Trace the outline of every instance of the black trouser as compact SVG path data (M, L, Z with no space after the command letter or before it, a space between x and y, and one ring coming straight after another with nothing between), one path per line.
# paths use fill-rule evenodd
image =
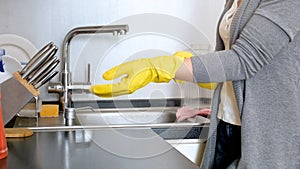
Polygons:
M224 169L228 167L235 159L239 159L241 155L241 127L239 126L234 125L225 122L221 120L220 121L217 128L216 152L215 155L215 164L214 168L217 169Z

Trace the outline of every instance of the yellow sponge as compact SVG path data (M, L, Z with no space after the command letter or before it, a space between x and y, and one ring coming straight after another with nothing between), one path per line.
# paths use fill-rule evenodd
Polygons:
M51 104L44 104L43 106L42 104L42 109L40 113L40 117L58 117L59 109L59 105Z

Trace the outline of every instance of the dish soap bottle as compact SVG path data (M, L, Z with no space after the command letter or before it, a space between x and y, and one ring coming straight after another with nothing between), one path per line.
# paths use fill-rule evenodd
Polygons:
M1 49L0 52L0 72L5 72L4 69L2 57L3 56L5 55L5 49Z

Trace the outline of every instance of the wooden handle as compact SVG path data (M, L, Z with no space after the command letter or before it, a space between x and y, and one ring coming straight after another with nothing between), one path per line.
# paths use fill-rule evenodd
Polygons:
M5 137L9 138L13 138L28 137L33 135L33 131L31 129L25 128L7 128L3 129L5 130Z
M40 94L39 90L35 89L33 85L29 84L26 80L22 78L19 72L18 71L14 73L14 76L26 89L35 96L38 96Z

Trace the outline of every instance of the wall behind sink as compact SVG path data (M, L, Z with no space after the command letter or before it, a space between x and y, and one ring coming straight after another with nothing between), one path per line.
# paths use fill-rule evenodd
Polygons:
M171 54L179 50L191 50L191 46L197 49L200 53L208 52L213 48L216 28L217 20L224 5L224 0L162 0L158 1L148 0L65 0L1 0L0 11L0 34L15 34L24 37L30 41L39 49L49 42L52 41L61 48L64 36L74 27L92 25L124 24L128 24L130 30L128 34L124 36L113 36L109 34L93 36L79 36L74 39L71 44L71 64L72 78L74 82L82 82L86 81L86 64L91 63L91 77L92 83L108 83L101 79L101 74L107 69L122 62L142 57L149 57L158 55ZM145 88L129 96L123 96L118 98L162 98L184 97L189 94L181 87L172 81L170 84L150 84ZM47 94L46 85L41 90L41 96L44 101L49 101L58 100L57 94ZM86 95L79 98L96 99L100 99L90 95ZM202 95L207 94L207 91L201 89L195 93ZM56 77L52 81L57 82L60 77ZM193 86L193 90L199 90L197 87ZM57 55L61 57L60 49ZM190 84L186 84L190 89Z

